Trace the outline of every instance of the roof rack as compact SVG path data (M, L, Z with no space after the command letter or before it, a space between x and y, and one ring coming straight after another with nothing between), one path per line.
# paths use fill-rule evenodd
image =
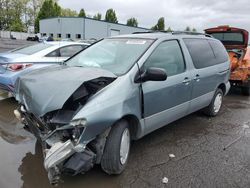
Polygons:
M204 35L204 36L212 38L212 36L206 33L193 32L187 31L171 31L171 32L174 36L176 34L180 34L195 35Z
M151 33L162 32L160 31L140 31L138 32L134 32L131 34L138 34Z
M131 34L137 34L152 33L160 33L158 32L163 33L168 33L174 35L182 34L193 35L203 35L207 37L214 38L210 35L205 33L194 32L184 31L165 31L159 30L161 31L149 31L135 32Z

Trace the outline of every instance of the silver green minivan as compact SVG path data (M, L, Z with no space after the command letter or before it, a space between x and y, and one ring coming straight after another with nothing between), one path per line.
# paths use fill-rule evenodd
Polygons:
M221 42L207 35L198 34L168 33L144 33L140 34L123 35L104 39L73 56L62 65L57 65L37 70L20 77L17 82L15 96L21 105L15 112L16 117L20 119L28 130L34 134L41 143L44 153L44 166L48 173L51 184L57 183L61 174L75 175L79 173L85 173L96 164L101 164L102 169L109 174L119 174L124 170L128 161L131 140L135 140L178 119L198 110L203 109L208 116L216 116L221 109L223 97L229 91L230 85L228 81L229 75L229 60L227 52Z

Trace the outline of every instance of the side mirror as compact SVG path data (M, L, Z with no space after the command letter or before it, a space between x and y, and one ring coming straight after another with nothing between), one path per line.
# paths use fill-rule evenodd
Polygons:
M141 82L152 81L165 81L167 78L167 74L165 70L164 69L151 67L152 68L148 68L145 72L141 74L141 76L136 79L136 82L140 82L141 80Z

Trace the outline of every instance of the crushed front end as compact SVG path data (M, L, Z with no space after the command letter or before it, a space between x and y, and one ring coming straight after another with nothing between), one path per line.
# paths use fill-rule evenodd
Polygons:
M80 143L80 139L83 134L85 129L85 125L86 121L84 119L73 121L68 124L53 124L45 123L44 119L37 118L34 115L27 112L24 106L22 106L17 110L15 112L16 116L19 117L25 126L26 129L34 134L42 146L44 158L44 166L48 173L48 177L51 184L57 184L60 178L61 174L75 175L79 173L84 173L91 169L96 162L96 155L95 151L91 146L91 141L81 142Z
M83 117L74 120L74 118L95 94L114 81L117 78L112 74L106 71L98 70L64 67L55 67L50 70L59 76L53 75L56 78L48 82L44 79L49 73L50 69L42 70L37 74L31 73L20 78L17 82L15 97L20 104L19 108L13 112L17 118L24 124L24 128L33 133L42 146L44 159L44 167L48 172L48 176L50 183L55 185L59 182L61 174L74 175L87 172L95 164L100 162L109 129L101 130L99 132L87 127L87 119ZM61 77L67 77L67 73L71 77L64 82L61 81Z

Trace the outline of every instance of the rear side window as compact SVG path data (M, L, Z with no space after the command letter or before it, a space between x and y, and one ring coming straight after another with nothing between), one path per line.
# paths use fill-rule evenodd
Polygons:
M184 39L184 41L188 49L193 61L195 68L200 69L218 64L227 61L227 55L225 54L225 50L224 46L219 43L216 43L218 42L213 40L199 39Z
M72 46L68 46L60 48L60 56L63 57L70 57L72 56L84 48L85 47L83 47L80 45L70 45Z
M185 71L185 64L182 52L180 47L178 41L174 40L170 41L166 41L161 43L154 51L146 61L144 67L146 69L152 67L161 68L166 70L168 76L172 76L178 74L179 74Z
M223 63L227 61L228 59L228 54L224 46L220 41L214 40L208 40L209 43L212 48L213 51L216 59L216 63Z
M48 57L70 57L72 56L83 49L87 47L83 45L84 46L80 45L69 45L71 46L66 46L53 51L53 52L50 53L45 56Z

